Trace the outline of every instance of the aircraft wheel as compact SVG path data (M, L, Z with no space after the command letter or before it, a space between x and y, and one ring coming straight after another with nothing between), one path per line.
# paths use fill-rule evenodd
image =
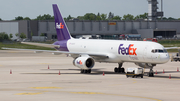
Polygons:
M116 66L114 69L115 74L116 73L118 72L118 68Z
M91 69L87 70L89 72L87 73L91 73Z
M84 71L85 70L81 69L81 73L84 73Z
M150 77L154 77L154 73L148 73L149 78Z

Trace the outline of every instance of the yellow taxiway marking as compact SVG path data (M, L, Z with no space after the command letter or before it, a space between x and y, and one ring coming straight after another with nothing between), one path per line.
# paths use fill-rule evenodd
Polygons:
M157 101L163 101L158 99L145 97L137 96L126 95L114 94L103 93L95 92L71 92L69 93L80 94L96 94L107 95L120 96L128 97L139 98L152 100Z
M0 66L2 66L1 64Z
M92 92L71 92L69 93L80 94L102 94L104 93Z
M61 89L61 87L31 87L29 88L38 89Z
M19 53L16 51L10 51L7 53Z
M47 91L41 91L43 92L31 93L19 93L14 95L34 95L43 94L45 92L49 92Z
M126 95L114 94L109 94L103 93L104 95L108 95L121 96L127 97L140 98L152 100L157 101L163 101L158 99L146 97L136 96Z
M34 95L43 94L39 92L37 93L19 93L14 95Z
M135 82L132 83L136 83L138 82L134 79L131 79Z
M136 96L128 95L114 94L105 93L97 92L74 92L60 91L45 91L37 92L36 90L26 90L29 91L33 92L31 91L35 91L37 93L19 93L14 95L35 95L42 94L46 92L65 92L75 94L88 94L92 95L95 94L104 95L119 96L127 97L136 98L146 99L156 101L163 101L158 99L146 97ZM33 88L38 89L36 88L41 89L43 88L44 90L45 88L48 89L58 89L56 88L60 89L62 87L30 87ZM21 91L27 91L23 90Z

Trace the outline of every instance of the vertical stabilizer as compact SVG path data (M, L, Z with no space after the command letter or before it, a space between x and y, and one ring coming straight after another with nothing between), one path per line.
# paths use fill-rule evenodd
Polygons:
M55 21L55 26L57 34L57 37L58 41L67 40L71 38L70 34L65 23L63 18L62 15L61 15L57 5L55 4L51 5L53 6L54 17Z

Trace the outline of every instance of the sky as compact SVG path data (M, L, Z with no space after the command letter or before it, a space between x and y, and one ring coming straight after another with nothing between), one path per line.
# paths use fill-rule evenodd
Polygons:
M73 17L82 16L86 14L87 13L92 13L97 14L99 11L100 15L102 13L109 14L109 12L110 12L114 13L115 17L117 15L122 17L123 15L127 14L131 14L135 16L141 14L145 14L143 13L148 12L148 4L147 0L0 0L0 18L3 20L11 20L18 16L26 17L30 17L31 19L35 19L36 17L40 15L49 14L53 16L52 5L53 4L57 4L61 12L63 17L68 17L69 14ZM167 17L180 18L180 8L179 3L180 5L180 0L163 0L163 5L164 17ZM157 0L159 1L159 8L161 8L160 6L161 0Z

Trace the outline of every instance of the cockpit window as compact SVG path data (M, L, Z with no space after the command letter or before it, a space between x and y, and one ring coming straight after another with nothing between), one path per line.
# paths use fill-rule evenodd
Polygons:
M154 49L150 52L155 53L167 53L167 50L165 49Z
M168 50L164 49L164 52L167 53L167 51Z
M164 53L164 51L162 50L158 50L159 53Z
M156 49L155 52L156 53L159 51Z

